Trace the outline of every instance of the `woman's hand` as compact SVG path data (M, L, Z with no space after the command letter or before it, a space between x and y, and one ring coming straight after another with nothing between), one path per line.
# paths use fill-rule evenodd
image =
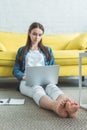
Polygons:
M24 76L23 75L22 80L25 80L27 78Z

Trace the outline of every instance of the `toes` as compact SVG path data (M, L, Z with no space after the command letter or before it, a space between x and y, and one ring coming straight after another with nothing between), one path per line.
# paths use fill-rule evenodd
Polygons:
M69 111L71 110L71 106L70 102L67 102L65 108L66 106L66 110Z
M66 108L67 112L71 113L75 113L79 108L79 107L78 103L73 103L67 102L66 104Z

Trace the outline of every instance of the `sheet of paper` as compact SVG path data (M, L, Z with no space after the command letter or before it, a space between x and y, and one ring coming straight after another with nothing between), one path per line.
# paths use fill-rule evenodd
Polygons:
M9 104L15 104L19 105L24 104L25 100L26 99L13 99L11 98L9 102Z
M0 99L0 105L20 105L24 104L25 100L26 99L18 99L9 98L5 99Z
M8 103L8 98L6 99L0 99L0 105L4 105Z

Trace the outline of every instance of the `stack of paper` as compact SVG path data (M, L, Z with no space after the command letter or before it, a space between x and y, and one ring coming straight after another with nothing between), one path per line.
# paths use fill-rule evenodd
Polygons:
M25 100L26 99L18 99L9 98L5 99L0 99L0 105L20 105L24 104Z

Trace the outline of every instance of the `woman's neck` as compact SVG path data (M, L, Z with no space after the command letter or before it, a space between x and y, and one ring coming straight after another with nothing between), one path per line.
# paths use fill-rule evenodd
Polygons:
M36 45L34 45L29 49L34 50L38 50L40 48Z

